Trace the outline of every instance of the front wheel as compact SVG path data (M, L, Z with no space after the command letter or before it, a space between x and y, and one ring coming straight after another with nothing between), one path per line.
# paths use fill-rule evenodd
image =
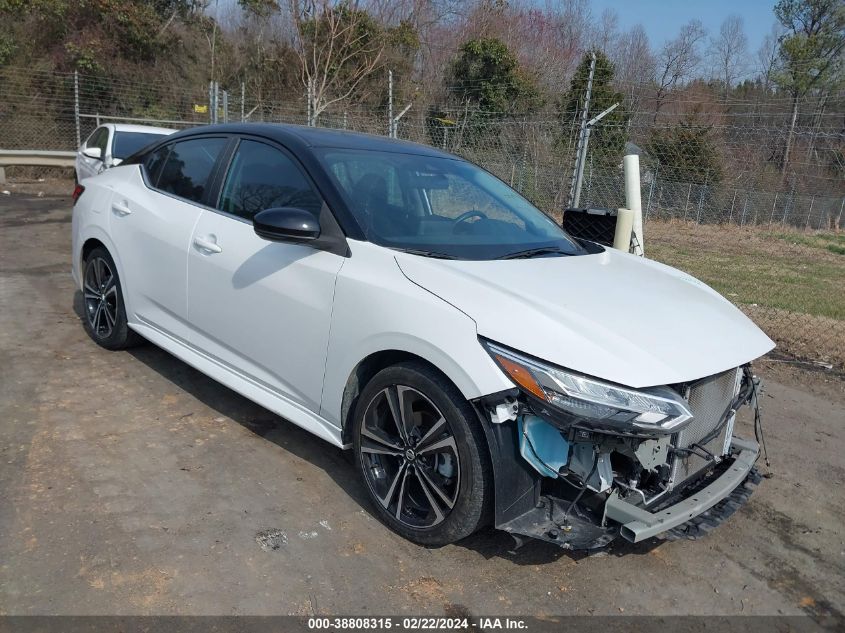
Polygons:
M409 362L392 366L381 371L368 383L358 400L354 418L354 446L356 462L378 515L388 526L407 539L424 545L442 545L454 542L472 534L488 520L492 504L492 471L485 438L475 411L450 381L439 372L422 363Z

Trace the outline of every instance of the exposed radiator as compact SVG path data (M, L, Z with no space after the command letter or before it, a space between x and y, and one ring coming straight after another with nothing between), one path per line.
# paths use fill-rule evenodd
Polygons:
M699 380L690 386L686 395L693 417L693 421L673 438L673 444L679 448L687 448L705 438L723 421L723 417L739 391L742 373L741 367ZM678 485L711 464L711 460L699 455L690 454L685 456L676 455L672 465L670 480L672 486ZM700 446L718 458L727 454L732 434L735 416L732 415L715 438Z

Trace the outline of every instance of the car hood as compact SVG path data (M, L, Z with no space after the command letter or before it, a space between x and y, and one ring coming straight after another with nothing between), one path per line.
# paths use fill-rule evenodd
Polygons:
M479 335L562 367L635 388L685 382L708 376L756 359L772 349L775 345L752 321L714 290L687 274L653 261L609 249L601 253L580 256L484 261L440 260L397 252L396 262L409 280L457 307L476 322Z

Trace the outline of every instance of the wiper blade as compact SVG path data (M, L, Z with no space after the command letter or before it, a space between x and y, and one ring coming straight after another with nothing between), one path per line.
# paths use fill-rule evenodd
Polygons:
M510 253L499 258L500 259L511 259L530 258L543 255L552 254L565 255L569 255L571 254L557 247L539 247Z
M401 252L427 257L441 259L449 259L453 260L458 258L454 256L446 253L444 253L422 249L400 248L393 248Z

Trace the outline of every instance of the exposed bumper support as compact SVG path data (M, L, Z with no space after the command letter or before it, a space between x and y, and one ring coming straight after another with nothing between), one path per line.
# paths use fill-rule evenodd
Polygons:
M632 542L638 542L654 536L684 523L706 511L731 494L746 478L752 469L759 454L759 445L755 442L734 437L731 446L739 451L730 467L720 476L704 488L676 504L661 511L653 513L621 499L615 490L609 497L605 507L606 517L621 524L620 535Z

